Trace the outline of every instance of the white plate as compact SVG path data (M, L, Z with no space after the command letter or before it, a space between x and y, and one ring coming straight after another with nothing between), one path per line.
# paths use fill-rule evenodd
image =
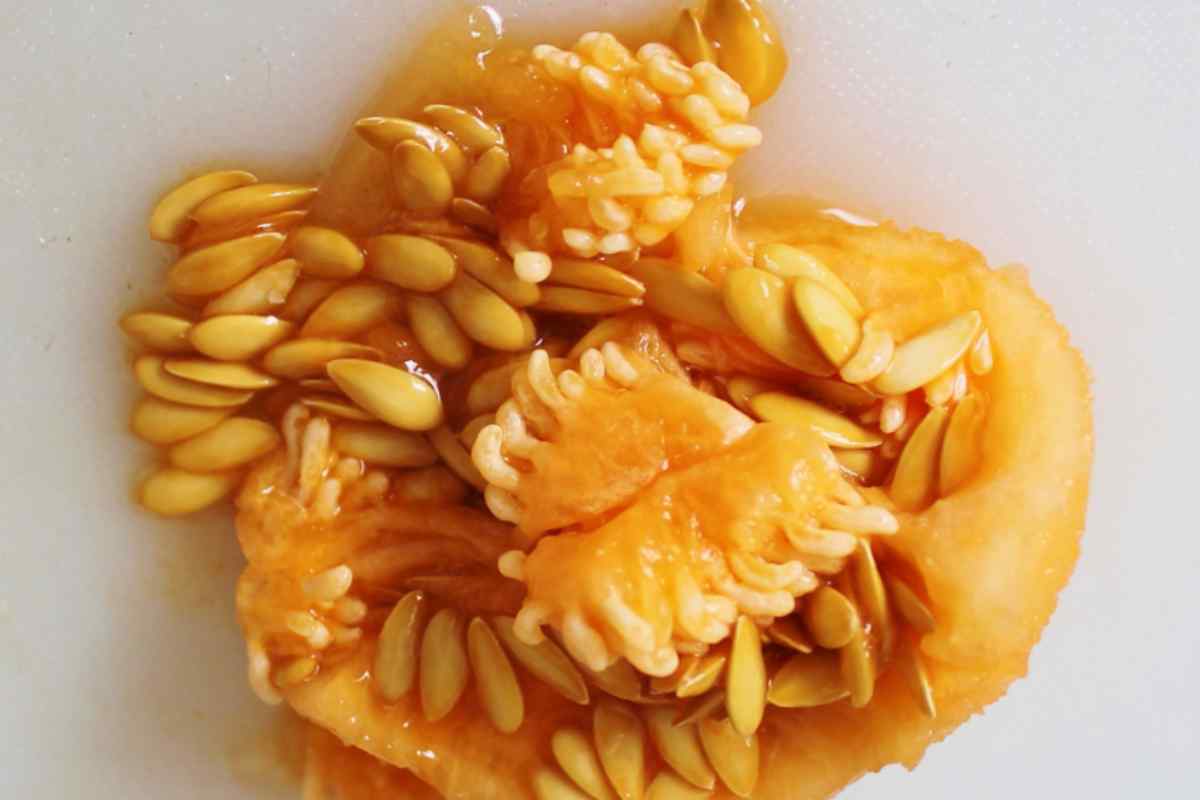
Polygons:
M931 752L915 775L893 768L847 791L849 798L943 798L1196 796L1197 708L1197 516L1190 502L1197 449L1196 306L1196 190L1200 185L1199 6L1192 0L1067 3L844 0L838 3L788 2L779 13L795 55L785 90L759 115L769 140L746 172L761 190L806 190L851 207L950 232L978 245L996 262L1023 261L1095 369L1098 455L1084 556L1032 664L1008 698ZM421 26L431 2L253 3L40 2L8 0L0 27L0 267L3 395L0 482L0 797L155 797L162 800L259 796L231 776L230 753L260 737L264 716L244 686L230 588L240 563L226 515L169 525L134 512L127 494L148 454L123 433L133 391L115 321L159 281L167 252L144 238L144 216L155 195L190 169L213 164L251 165L264 174L295 175L321 165L388 63ZM519 18L598 27L644 13L645 2L514 2Z

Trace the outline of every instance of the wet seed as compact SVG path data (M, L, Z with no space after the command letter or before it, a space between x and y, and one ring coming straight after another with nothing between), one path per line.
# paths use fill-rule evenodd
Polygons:
M282 247L285 237L281 233L270 232L251 235L192 251L180 258L170 269L167 276L168 289L171 293L187 297L211 295L229 289L252 274L256 269L270 260Z
M906 623L919 633L924 634L932 633L935 629L936 625L934 614L918 594L903 581L890 575L886 581L889 593L899 615Z
M294 339L276 346L267 352L262 363L265 370L273 375L290 380L323 377L328 363L339 359L379 359L381 354L373 348L354 343L329 339Z
M533 307L541 311L565 314L592 315L602 315L615 314L639 306L643 303L639 298L614 295L587 290L560 286L542 286L540 299Z
M298 208L310 202L317 192L316 186L307 185L272 183L259 183L228 190L212 196L194 209L191 216L199 224L205 226L218 226L238 223Z
M806 427L814 431L832 446L850 449L878 447L882 442L882 438L840 415L815 402L779 392L764 392L755 395L749 402L750 407L762 420L784 422Z
M331 417L350 421L373 422L375 417L363 410L339 397L316 395L314 396L300 397L300 402L307 407Z
M644 708L643 713L651 738L664 761L681 776L695 787L711 791L715 784L715 775L703 753L696 726L692 725L679 727L674 724L675 708L668 706L653 706Z
M327 297L313 310L298 334L303 338L346 339L353 338L379 324L399 315L403 307L403 297L396 289L388 285L372 283L360 283L345 286L336 290Z
M453 283L442 292L439 296L459 325L470 338L487 347L504 351L517 351L525 349L529 344L525 322L515 308L486 286L468 275L460 273Z
M424 379L408 372L388 365L361 359L349 358L330 361L326 366L327 373L340 389L358 405L379 419L404 430L421 431L430 430L441 424L443 418L442 405L436 390Z
M744 736L751 736L761 723L764 710L767 679L763 660L761 634L756 624L749 617L743 616L738 619L734 635L726 684L726 708L735 729Z
M146 396L136 406L131 419L131 430L140 438L156 445L170 445L190 438L214 427L233 413L234 408L205 408L178 404Z
M837 653L820 651L815 653L793 656L772 678L768 694L768 702L772 705L784 708L809 708L830 704L850 695L843 680Z
M593 738L598 757L609 780L621 800L642 800L645 784L645 729L639 717L627 706L610 701L601 701L596 704L593 719Z
M304 274L318 278L345 279L353 277L363 270L364 262L363 254L358 245L342 233L330 228L315 226L303 226L292 232L289 241L292 254L302 263Z
M463 642L463 622L457 611L445 607L433 615L422 638L419 660L420 692L424 717L432 723L443 718L453 710L465 689L469 676L468 660Z
M758 735L744 736L735 729L731 720L715 720L709 719L698 722L698 729L703 750L723 783L738 797L751 798L758 779L760 757Z
M700 275L684 271L670 262L647 258L639 260L628 270L628 274L643 284L645 288L644 298L647 308L670 319L694 325L716 333L738 335L741 331L726 311L720 288Z
M940 496L947 496L965 484L976 470L982 458L981 435L987 417L983 399L978 393L970 393L963 398L955 408L950 418L943 441L938 474L938 492Z
M417 651L424 614L425 596L421 591L413 591L405 595L392 609L380 633L374 663L372 675L380 695L388 702L395 702L408 693L414 685L417 672Z
M467 635L468 654L480 702L496 729L502 733L512 733L520 728L524 718L524 699L512 665L493 632L484 620L477 617L469 623Z
M847 597L832 587L826 586L819 589L807 598L802 614L805 624L817 645L827 649L838 649L847 645L861 626L857 610Z
M424 436L378 423L347 422L339 424L334 428L331 441L334 448L343 455L361 459L370 464L387 467L412 468L430 466L438 462L438 455Z
M210 198L225 191L255 183L257 179L252 173L234 170L207 173L187 181L168 192L156 205L149 218L149 237L158 241L171 242L178 241L188 229L192 212L200 205Z
M645 795L645 800L702 800L711 797L711 791L697 788L669 771L665 770L656 775Z
M174 445L167 453L168 459L173 466L192 472L221 472L242 466L271 452L281 443L281 437L274 426L258 420L241 417L235 417L226 420L186 441Z
M234 389L247 389L254 390L268 388L278 384L278 379L244 363L234 363L203 359L169 359L164 362L165 371L177 377L203 384Z
M675 713L673 724L677 727L684 727L693 725L702 720L712 718L725 718L726 695L724 689L715 689L706 694L678 707Z
M189 320L169 314L154 312L135 312L122 318L120 325L124 332L144 346L156 351L174 354L190 352L192 347L188 337L192 324Z
M806 654L813 652L813 645L797 618L793 616L777 618L766 630L767 637L771 641L797 652Z
M727 273L723 286L723 297L726 310L742 332L769 354L800 371L819 376L833 375L833 368L819 350L801 321L783 280L768 272L753 268L740 268Z
M441 160L455 184L462 180L467 170L467 162L461 148L445 134L429 126L408 119L385 117L372 117L359 120L355 126L356 132L374 147L390 154L398 144L407 140L421 143Z
M724 674L727 661L726 655L714 654L700 657L691 663L681 676L674 690L676 696L681 699L686 699L704 694L713 688Z
M146 391L160 399L185 405L209 408L223 408L239 406L248 401L253 395L253 391L232 389L198 383L172 375L164 369L164 359L157 356L144 356L134 361L134 373L139 382Z
M674 29L671 38L676 50L687 64L693 64L703 61L717 63L716 51L702 29L700 21L695 11L687 9L681 12Z
M901 395L929 383L948 369L964 355L982 326L982 317L978 311L970 311L954 317L897 346L891 364L885 372L874 380L874 388L882 395Z
M550 687L569 700L580 705L587 705L589 701L588 687L580 671L560 647L548 638L536 645L528 645L516 637L512 630L512 617L496 617L491 622L499 638L513 658L537 679Z
M366 243L368 272L373 276L408 290L424 292L440 291L453 281L458 269L454 257L448 250L437 243L421 237L398 234L389 234L369 238Z
M294 330L293 324L275 317L246 314L233 314L214 317L198 323L190 330L188 337L192 346L201 353L212 358L225 361L242 361L253 357L288 338Z
M240 473L213 473L199 474L176 468L165 468L157 471L142 484L140 492L140 502L146 509L164 516L181 516L199 511L219 501L236 488L241 478Z
M493 146L482 153L468 172L464 187L464 195L481 203L489 202L498 195L511 169L511 161L508 151L502 147Z
M949 420L949 412L944 406L931 408L906 443L898 461L889 491L890 495L900 509L910 511L925 507L936 499L942 446Z
M810 335L829 361L839 367L845 364L855 352L861 340L861 332L858 322L833 293L817 282L806 278L797 278L793 285L793 298L801 318Z
M850 693L850 704L855 708L861 708L870 702L873 695L876 675L869 642L865 632L860 627L848 644L839 651L840 665L842 678Z
M499 130L464 109L455 106L440 104L425 106L424 112L433 122L438 127L450 134L463 147L469 151L482 151L492 147L503 146L504 140Z
M521 308L533 305L540 297L539 287L518 277L511 262L492 248L482 244L451 238L439 238L438 242L453 254L459 268L489 288L513 306Z
M551 738L551 748L558 764L569 777L594 800L610 800L615 797L607 781L597 753L588 737L578 729L569 727L557 729Z
M436 298L421 296L411 296L407 303L409 322L416 340L435 362L449 369L456 370L466 366L474 354L474 345L454 320L453 316Z

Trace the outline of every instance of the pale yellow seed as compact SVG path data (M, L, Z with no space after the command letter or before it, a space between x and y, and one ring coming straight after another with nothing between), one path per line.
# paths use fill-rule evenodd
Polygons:
M280 317L299 324L327 297L342 286L342 282L328 279L302 278L297 281L293 290L289 293L283 306L276 314Z
M198 223L205 226L217 226L238 223L298 208L310 202L317 193L317 187L309 185L270 183L260 183L228 190L211 197L195 208L191 216Z
M292 255L301 262L304 274L318 278L345 279L356 276L364 267L363 253L357 244L347 236L333 229L316 226L303 226L290 233L289 243Z
M933 613L919 595L903 581L897 578L889 576L886 582L890 597L893 602L900 617L910 626L920 634L928 634L933 632L937 624Z
M801 318L813 339L829 361L839 367L847 363L858 347L862 337L858 322L835 295L818 282L801 277L795 279L793 287L793 298Z
M842 367L840 373L842 380L852 384L863 384L875 379L887 369L894 355L895 341L889 332L864 327L862 338L855 352Z
M551 738L551 749L558 764L570 779L589 796L595 800L610 800L616 797L607 781L597 753L588 737L577 728L567 727L555 731Z
M149 218L149 233L151 238L159 241L170 242L178 241L186 231L193 211L211 197L229 190L256 183L257 179L252 173L234 170L212 172L193 178L174 188L159 200Z
M969 352L968 361L971 372L976 375L984 375L990 372L994 363L993 352L990 343L990 334L985 328L979 335Z
M880 462L880 450L853 450L833 448L833 453L844 472L853 477L865 481L875 474Z
M727 659L724 655L714 654L698 658L681 676L674 690L675 695L681 699L685 699L702 695L706 693L714 687L724 674Z
M176 468L165 468L157 471L142 484L140 491L140 503L149 510L164 516L181 516L199 511L219 501L231 492L240 482L240 473L217 473L199 474Z
M433 122L438 127L450 134L463 147L469 151L482 151L495 146L503 146L504 140L500 131L477 116L459 107L441 104L425 106L424 112Z
M467 197L482 203L490 202L499 194L511 170L511 160L507 149L494 145L482 153L468 172L463 191Z
M899 345L888 369L873 382L875 390L884 395L897 395L904 394L928 383L948 369L964 355L982 326L982 317L978 311L969 311L952 318Z
M242 237L189 252L177 261L168 272L167 283L170 292L184 296L199 296L210 295L227 290L245 279L259 267L269 261L281 248L285 238L283 234L275 232L265 232Z
M352 404L338 397L316 395L314 396L301 397L300 402L307 407L327 416L349 421L370 422L375 420L374 416Z
M731 721L738 732L745 736L751 736L762 722L767 684L765 667L763 659L761 634L756 624L749 617L743 616L738 619L734 634L726 683L726 707Z
M937 717L936 704L932 684L925 664L915 643L906 640L900 647L896 657L896 664L912 695L925 715L932 720Z
M541 298L534 308L550 313L588 315L609 315L640 306L642 302L640 298L607 294L590 290L559 286L543 286L541 290Z
M724 708L726 701L724 689L717 689L712 691L678 707L673 724L677 727L693 726L700 721L706 719L725 716Z
M479 415L468 422L459 433L459 439L469 452L473 446L476 439L483 428L495 422L495 418L494 414L489 413Z
M423 712L427 721L435 722L443 718L453 710L465 690L469 677L469 667L463 640L463 622L458 612L450 608L443 608L432 617L423 635L419 657L420 691Z
M664 770L658 773L647 790L644 800L704 800L712 796L712 792L694 786L668 770Z
M477 617L469 623L467 635L468 655L473 673L480 704L497 730L510 735L519 729L524 719L524 701L520 685L512 665L493 632L484 620Z
M491 620L493 628L512 657L538 680L551 688L570 701L580 705L587 705L589 701L588 687L581 673L572 660L563 652L561 648L548 638L536 645L529 645L517 638L512 629L513 621L512 617L498 617Z
M726 385L726 390L732 402L740 409L747 412L754 413L750 404L754 397L767 392L778 392L778 385L747 376L736 376L729 379Z
M595 262L568 258L555 258L547 283L596 291L619 296L634 298L644 296L646 289L641 282L627 274L606 265Z
M214 427L234 412L234 408L207 408L190 406L169 402L152 397L144 397L135 407L131 420L131 430L139 437L153 444L168 445L190 438Z
M858 611L846 596L833 587L823 586L807 598L802 614L806 626L817 645L829 649L837 649L846 646L861 627Z
M403 297L393 286L374 283L359 283L344 286L330 294L311 313L298 334L302 338L347 339L353 338L385 321L398 317L403 309Z
M216 426L170 448L167 454L168 459L173 466L193 472L221 472L245 465L275 450L281 442L280 434L273 425L258 420L240 417L225 420Z
M316 673L318 666L317 660L309 655L291 660L273 674L273 682L280 687L285 688L296 686L306 681Z
M576 787L556 771L542 768L536 771L532 779L532 786L536 800L588 800L588 795Z
M409 322L416 340L430 357L438 364L449 369L456 370L465 367L473 356L475 346L458 325L448 310L435 297L413 296L408 299L407 305Z
M757 268L765 270L783 278L807 278L820 284L835 296L855 320L861 320L865 314L865 310L850 288L827 266L817 257L808 251L795 246L779 243L771 243L755 248L754 263Z
M726 274L722 290L725 308L742 332L769 354L800 371L819 376L833 375L834 370L805 329L783 280L769 272L753 268L734 269Z
M751 798L758 780L760 757L758 735L745 736L737 731L731 720L716 720L708 719L698 722L698 729L703 749L718 776L734 795L743 798Z
M458 437L454 435L447 426L442 426L429 432L429 439L434 449L450 469L460 478L480 491L486 490L487 484L472 460L471 456Z
M712 44L704 32L699 18L694 10L687 9L682 11L672 32L671 40L681 57L689 64L707 61L715 64L717 60L717 54Z
M267 352L263 359L263 367L270 373L279 377L295 380L324 376L327 363L340 359L379 359L382 355L373 348L350 342L327 339L296 339L279 344Z
M334 449L346 456L361 459L370 464L387 467L409 468L430 466L438 462L438 455L424 436L401 430L380 423L367 423L348 422L337 425L333 430L332 443Z
M876 674L868 638L865 632L860 628L851 639L839 652L840 666L842 679L850 694L850 705L855 708L861 708L869 703L874 693Z
M441 215L447 208L454 194L452 178L442 161L428 149L417 142L405 141L396 146L392 156L392 173L397 199L404 208L415 213L432 216Z
M299 262L294 259L283 259L260 269L248 278L210 300L202 309L202 316L209 318L221 315L252 314L266 314L282 308L290 300L300 272ZM284 315L280 309L280 317Z
M893 640L894 631L892 626L886 589L870 543L868 538L859 539L857 552L853 555L852 572L854 591L866 619L885 652L890 650Z
M190 352L193 346L187 337L192 326L191 321L174 315L156 312L135 312L123 317L120 322L121 329L129 336L148 348L161 352L175 354Z
M986 418L986 409L982 396L976 393L969 393L957 404L948 423L942 447L938 477L938 492L940 496L947 496L966 484L978 467L982 459L982 434Z
M501 351L518 351L526 349L529 344L525 322L519 312L499 295L469 275L459 274L453 283L438 296L468 337L485 346Z
M699 735L694 725L678 727L674 724L675 708L668 706L647 706L643 713L651 738L663 760L692 785L702 789L711 790L715 784L715 775L703 753L699 739Z
M527 359L521 358L482 373L474 379L467 392L466 405L468 413L476 416L486 412L495 411L511 394L511 384L513 375L527 363Z
M890 496L901 510L912 511L925 507L936 499L942 446L949 420L949 410L944 407L935 407L930 410L905 444L898 461L889 491Z
M253 357L286 339L294 330L294 326L290 323L272 316L236 314L215 317L196 324L189 332L188 337L191 344L197 351L211 358L227 361L242 361Z
M516 274L511 262L494 249L486 245L454 238L440 238L436 240L452 253L460 269L488 287L513 306L520 308L533 305L540 297L538 286L520 279Z
M393 608L379 635L372 673L376 688L383 699L389 702L396 702L410 691L414 685L417 673L417 655L425 604L425 595L419 591L408 592Z
M599 349L605 342L618 340L630 330L630 321L621 317L611 317L599 321L571 347L567 354L567 359L577 359L585 352L590 349Z
M408 290L424 292L433 292L443 289L453 281L458 269L453 255L444 247L426 238L400 234L388 234L374 237L366 241L367 257L367 269L373 276Z
M741 87L753 104L759 104L772 95L782 81L787 68L787 54L778 31L761 3L754 0L712 0L705 7L704 30L717 44L719 66Z
M645 788L645 729L639 717L627 706L611 701L602 701L596 704L593 719L593 739L597 753L606 775L621 800L642 800Z
M749 405L756 415L765 421L782 422L805 427L817 433L830 445L848 449L877 447L883 442L882 438L865 429L843 416L815 402L779 392L760 392L750 399Z
M421 431L431 430L441 424L443 418L442 405L435 388L421 377L389 365L358 358L343 358L330 361L326 366L327 373L340 389L358 405L381 420L404 430Z
M451 214L460 222L487 234L495 235L498 230L498 225L494 215L488 208L476 201L461 197L456 197L451 201L450 210Z
M644 258L638 261L628 270L628 274L642 283L645 288L644 298L647 308L670 319L694 325L716 333L731 335L738 335L741 331L725 309L721 289L700 275L682 270L673 263L659 259Z
M164 359L156 356L143 356L134 362L135 377L146 391L158 398L180 404L210 408L222 408L240 406L249 400L253 395L253 391L232 389L204 384L180 378L167 372L164 366Z
M800 653L813 653L813 645L795 616L777 618L765 631L768 638L773 642Z
M611 664L608 668L598 672L585 669L588 675L597 688L610 695L621 699L639 702L645 698L642 676L627 660L619 659Z
M268 388L278 384L278 380L270 375L247 364L192 358L166 359L164 366L166 372L177 377L204 384L232 389L247 389L254 390Z
M797 655L790 659L772 678L767 699L771 705L784 708L812 708L836 702L848 696L849 692L842 677L838 654L831 652L822 651L809 654Z
M406 141L417 141L439 157L455 184L463 180L468 168L466 158L460 146L443 133L427 125L402 118L372 117L359 120L355 126L356 131L372 146L390 154L399 143Z

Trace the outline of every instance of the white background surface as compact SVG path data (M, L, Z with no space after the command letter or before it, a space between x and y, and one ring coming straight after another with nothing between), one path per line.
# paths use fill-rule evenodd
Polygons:
M1057 308L1095 370L1097 457L1084 555L1026 678L1005 700L933 750L914 775L893 768L846 791L851 798L1152 797L1197 797L1200 557L1195 495L1197 188L1200 184L1200 5L1191 0L788 2L780 14L795 56L785 89L759 116L769 138L747 172L761 190L805 189L852 207L949 232L977 244L996 262L1030 263L1035 285ZM0 797L226 798L258 795L232 779L229 752L261 735L263 717L244 685L230 589L240 562L225 517L166 525L133 512L127 494L147 455L123 433L133 391L114 320L155 284L167 254L144 238L144 214L158 193L193 168L227 163L285 177L310 177L433 2L366 0L304 4L273 0L184 3L5 0L0 15L0 421ZM499 3L499 7L595 28L649 2L551 2Z

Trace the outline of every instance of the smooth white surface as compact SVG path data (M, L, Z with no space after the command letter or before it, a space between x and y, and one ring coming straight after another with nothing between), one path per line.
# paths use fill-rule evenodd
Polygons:
M914 775L893 768L846 791L849 798L1152 797L1196 797L1200 662L1197 611L1200 540L1194 501L1196 377L1196 187L1200 185L1200 6L1191 0L828 2L788 2L780 17L796 53L784 92L759 114L769 139L746 172L762 190L806 190L851 207L946 231L979 245L995 262L1024 261L1092 364L1096 379L1097 462L1084 556L1025 679L999 704L932 751ZM123 433L133 391L114 319L155 286L167 253L144 238L144 214L160 190L196 167L228 163L283 177L310 177L433 2L328 2L85 3L8 0L0 20L0 370L5 377L0 407L0 793L3 798L224 798L260 795L231 777L230 751L262 734L265 716L244 687L230 590L240 562L226 517L169 525L133 512L127 493L148 454ZM595 27L644 12L647 2L530 2L498 3L524 17Z

